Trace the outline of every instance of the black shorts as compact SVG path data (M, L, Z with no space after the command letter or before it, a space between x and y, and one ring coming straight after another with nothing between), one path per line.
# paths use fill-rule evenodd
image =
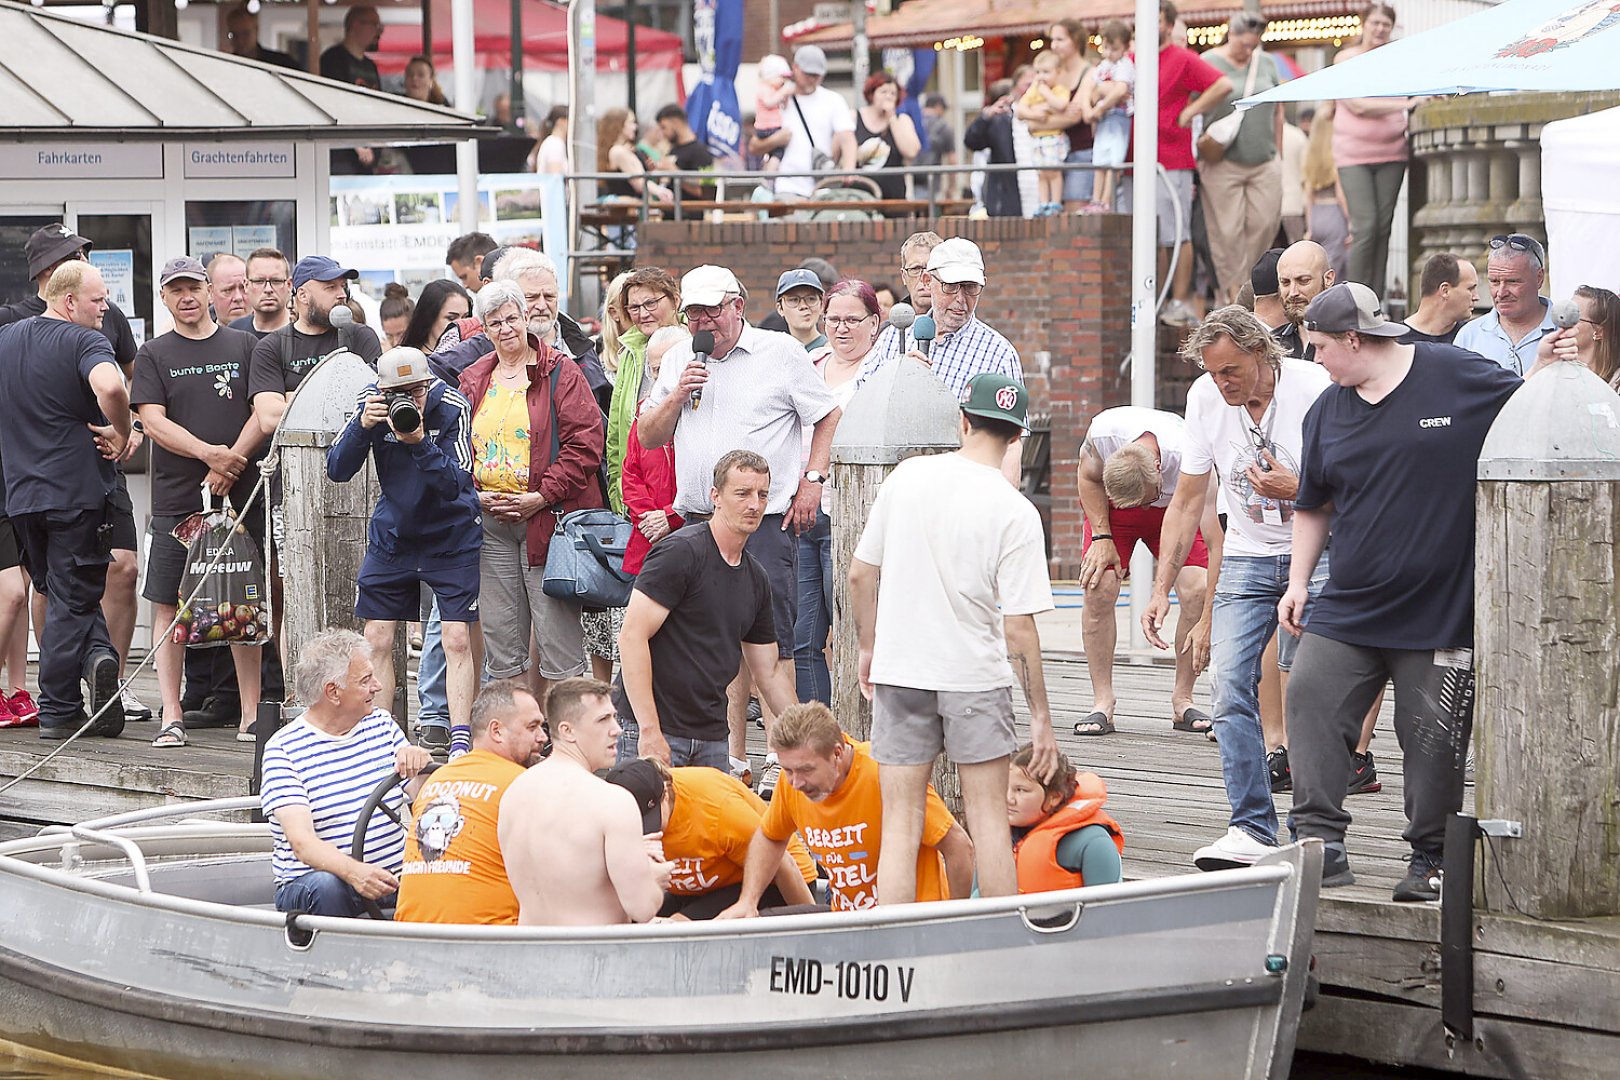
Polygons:
M476 560L464 566L420 568L395 563L369 550L362 563L356 585L355 617L365 621L416 621L420 616L421 586L426 585L437 598L442 622L479 623L480 564Z
M150 545L148 550L144 583L141 592L143 598L155 604L178 606L188 548L172 535L175 528L186 516L153 516L149 529ZM262 560L263 546L262 516L250 513L245 520L249 535L254 539ZM115 541L114 547L122 546Z
M136 526L131 497L129 493L126 479L122 473L117 473L115 489L108 496L108 519L112 526L111 549L134 551L139 550L139 534Z
M23 565L21 540L9 518L0 513L0 571L6 570Z

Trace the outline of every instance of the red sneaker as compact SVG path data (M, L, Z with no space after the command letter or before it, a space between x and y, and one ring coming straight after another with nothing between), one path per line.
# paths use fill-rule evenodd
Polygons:
M19 688L7 699L0 697L0 701L4 701L6 709L15 719L15 726L38 726L38 706L25 689ZM5 726L1 719L0 726Z
M0 693L0 729L23 727L25 722L19 718L9 706L9 699Z

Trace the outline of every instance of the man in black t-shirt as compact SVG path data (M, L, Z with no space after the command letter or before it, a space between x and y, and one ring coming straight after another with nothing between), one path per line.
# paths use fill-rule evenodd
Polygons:
M264 247L252 251L246 260L247 290L250 313L229 323L229 328L252 334L257 341L291 322L289 303L291 291L291 269L286 256L279 249Z
M366 54L377 49L380 43L382 24L376 8L368 5L350 7L344 19L344 37L341 42L325 50L320 57L319 69L322 76L345 84L381 90L380 76L376 65Z
M712 152L695 134L689 124L685 110L680 105L670 104L662 108L655 116L661 133L671 144L671 153L665 160L677 171L714 171L714 158ZM693 198L712 198L714 189L711 183L695 180L682 181L682 195Z
M1311 361L1315 360L1314 350L1306 337L1303 324L1307 307L1313 299L1335 283L1335 276L1325 249L1314 241L1302 240L1285 249L1278 258L1275 271L1281 303L1288 320L1271 331L1273 335L1284 347L1288 355Z
M122 731L125 717L119 694L119 665L101 608L112 547L113 496L119 485L115 463L126 459L131 428L127 388L107 339L99 332L109 293L97 269L75 259L57 270L46 285L47 312L0 329L0 400L7 402L8 416L0 428L0 449L7 462L6 510L17 533L36 589L48 597L39 666L39 722L44 739L65 739L94 717L87 734L114 737ZM89 714L80 687L81 677L90 684Z
M1324 886L1354 882L1343 843L1350 818L1343 809L1351 760L1366 711L1389 678L1395 685L1395 722L1401 745L1409 826L1402 835L1412 848L1408 874L1393 892L1395 901L1438 900L1445 819L1462 804L1465 755L1473 711L1474 504L1477 461L1485 436L1521 379L1495 362L1443 344L1398 344L1407 327L1386 320L1371 289L1351 282L1326 290L1308 306L1304 324L1321 363L1336 383L1319 397L1304 420L1301 479L1295 506L1291 581L1278 609L1283 627L1301 638L1285 702L1294 795L1290 826L1296 838L1316 837L1325 841ZM1330 577L1303 626L1309 575L1332 530ZM1572 332L1561 331L1546 338L1533 374L1557 358L1576 359Z
M264 47L259 40L259 23L257 14L243 2L232 7L226 16L227 46L234 55L299 71L301 67L290 54Z
M793 703L773 677L778 653L769 580L762 566L744 550L749 537L760 527L770 488L769 466L759 454L738 449L723 456L716 465L712 490L713 516L682 528L653 547L634 588L619 640L622 686L614 693L623 731L619 746L619 762L650 755L673 767L695 765L730 771L727 689L745 657L768 706L778 715Z
M1421 296L1418 309L1406 320L1407 332L1398 340L1404 344L1421 342L1453 344L1459 329L1473 316L1473 310L1478 298L1479 276L1473 264L1451 253L1443 252L1431 256L1425 264L1421 277Z
M257 477L256 459L264 438L247 393L248 370L256 340L251 335L218 325L209 313L207 274L199 260L185 255L168 261L159 276L160 297L173 319L175 329L144 344L137 357L131 398L155 446L152 457L152 509L144 597L154 604L153 639L164 719L153 746L174 747L186 745L181 696L182 651L165 632L176 617L187 549L172 533L185 518L204 509L202 487L206 484L212 499L228 498L252 534L262 537L262 503L248 505ZM260 646L231 645L242 711L239 731L244 734L255 717L260 694Z

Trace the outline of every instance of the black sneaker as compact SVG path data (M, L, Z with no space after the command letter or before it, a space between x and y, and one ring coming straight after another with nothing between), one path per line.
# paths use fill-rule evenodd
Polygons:
M39 737L44 740L53 741L63 741L73 736L88 721L88 714L81 709L71 721L65 724L52 724L40 723L39 728Z
M1324 852L1322 888L1331 888L1355 884L1355 878L1350 866L1345 848L1342 843L1329 842L1324 844Z
M437 724L423 724L418 726L416 743L419 747L428 751L438 759L447 759L451 746L451 736L448 726Z
M751 697L748 702L746 712L746 718L761 727L764 727L762 707L758 698Z
M1292 782L1287 747L1279 747L1267 754L1266 759L1270 776L1270 789L1273 793L1292 792Z
M84 678L89 690L86 700L88 714L96 718L87 735L114 738L122 733L125 723L125 715L120 694L119 663L116 655L110 651L96 651L85 662Z
M1392 898L1398 902L1415 902L1438 901L1440 897L1440 887L1443 871L1441 860L1421 852L1414 852L1410 859L1408 873L1394 888Z
M196 709L184 709L183 714L184 725L189 730L194 730L229 727L238 727L240 719L240 706L239 699L232 700L210 695L204 701L201 707Z
M1378 779L1371 751L1363 754L1353 752L1346 793L1347 795L1376 793L1381 791L1382 785Z

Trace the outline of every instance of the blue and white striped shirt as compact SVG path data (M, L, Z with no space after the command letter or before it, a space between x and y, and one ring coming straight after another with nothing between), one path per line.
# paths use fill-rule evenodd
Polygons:
M975 317L969 320L959 331L936 338L930 354L931 370L959 400L965 395L967 383L974 375L987 371L999 372L1025 384L1018 351L1005 337ZM864 381L890 359L918 347L909 329L903 332L891 326L884 329L862 366L860 378Z
M313 870L295 855L275 812L283 807L304 806L310 809L318 837L348 853L359 813L369 795L384 776L394 771L398 747L407 744L403 733L388 711L376 708L347 733L338 737L318 730L301 717L275 734L266 745L263 759L261 805L273 828L273 873L278 886ZM363 861L399 874L403 861L405 833L378 809L369 824ZM403 790L394 789L386 801L398 813L404 802Z

